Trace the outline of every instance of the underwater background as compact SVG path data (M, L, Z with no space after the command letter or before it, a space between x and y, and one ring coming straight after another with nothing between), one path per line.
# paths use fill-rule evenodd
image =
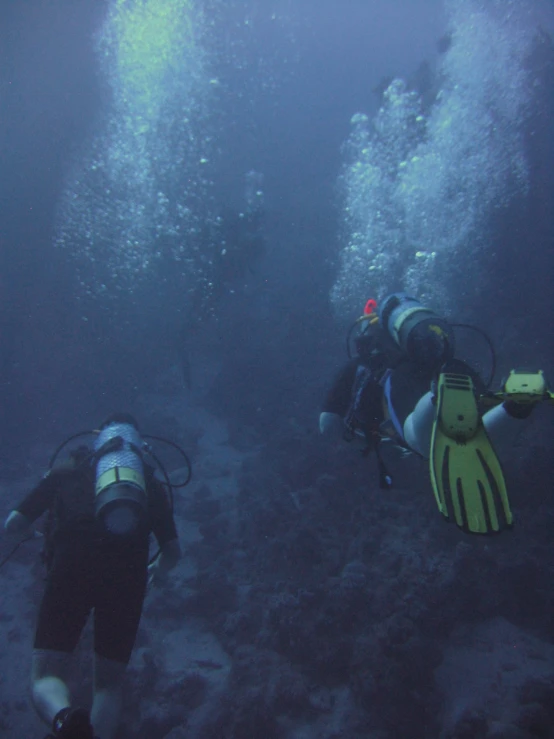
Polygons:
M496 350L496 387L512 367L539 369L554 378L554 45L554 5L540 0L75 0L3 2L0 11L0 489L5 514L44 472L54 449L72 433L94 428L114 409L132 412L147 431L181 443L192 459L194 482L176 498L176 514L186 555L168 592L150 593L132 663L121 737L395 738L554 737L553 408L538 408L506 466L516 523L514 530L491 540L470 538L440 519L423 467L402 488L380 491L374 460L320 441L316 422L326 390L345 359L345 335L369 298L404 289L452 321L474 324L488 333ZM0 726L7 737L40 736L27 688L34 618L44 574L32 541L0 569ZM488 348L477 335L461 333L459 341L486 376L490 368ZM181 463L168 454L169 470ZM3 539L0 558L12 547Z

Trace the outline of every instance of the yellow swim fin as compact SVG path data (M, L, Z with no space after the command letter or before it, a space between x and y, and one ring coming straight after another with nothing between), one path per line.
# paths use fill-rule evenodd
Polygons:
M448 519L453 519L465 532L483 534L496 533L511 525L513 521L502 468L485 430L478 408L472 379L466 375L445 373L440 375L438 385L437 409L431 439L430 470L432 486L440 512Z

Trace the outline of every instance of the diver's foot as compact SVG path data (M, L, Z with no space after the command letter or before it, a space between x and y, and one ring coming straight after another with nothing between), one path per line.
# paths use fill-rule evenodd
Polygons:
M503 386L502 391L504 398L503 406L508 414L514 418L523 419L528 417L538 403L550 397L546 381L542 370L535 372L528 372L521 370L511 370L510 374Z
M90 721L90 717L89 712L81 708L65 708L60 711L56 715L53 721L53 733L48 736L54 739L95 739L92 725Z

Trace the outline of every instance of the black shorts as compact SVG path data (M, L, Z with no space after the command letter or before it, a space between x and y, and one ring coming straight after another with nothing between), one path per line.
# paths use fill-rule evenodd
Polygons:
M34 647L70 653L75 649L90 612L94 609L94 650L99 656L125 664L129 661L135 641L145 596L147 580L148 546L125 547L97 542L84 536L67 543L56 552L39 611Z

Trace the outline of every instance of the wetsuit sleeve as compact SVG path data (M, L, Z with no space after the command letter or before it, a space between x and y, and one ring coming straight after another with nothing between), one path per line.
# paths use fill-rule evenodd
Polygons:
M358 362L354 360L344 366L336 376L332 385L328 392L321 410L324 413L330 413L337 414L344 418L350 405L353 385L355 379Z
M161 549L170 541L176 539L178 535L165 486L153 477L150 483L149 500L150 498L150 512L151 528Z
M57 490L56 475L49 474L43 478L23 500L15 508L18 512L22 514L32 523L51 507Z

